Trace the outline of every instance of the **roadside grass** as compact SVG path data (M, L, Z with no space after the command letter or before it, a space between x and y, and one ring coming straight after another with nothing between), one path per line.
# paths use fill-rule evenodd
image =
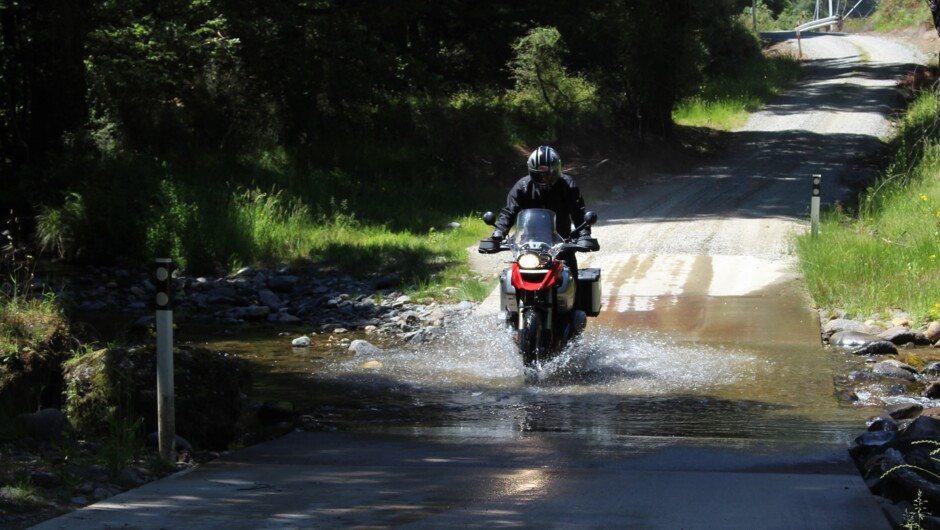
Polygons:
M919 0L883 0L870 18L870 23L873 29L878 32L887 32L923 26L932 27L933 23L926 2Z
M749 113L760 109L769 98L782 92L799 78L801 70L799 61L792 57L777 55L749 61L730 73L717 78L707 79L700 87L697 93L679 103L673 113L673 118L678 125L688 126L707 127L726 131L737 129L745 124Z
M816 305L830 310L841 309L855 317L890 316L890 311L900 309L910 314L914 323L921 324L940 318L940 177L940 118L940 103L934 88L924 92L908 109L891 144L891 162L883 176L861 196L859 212L849 212L839 206L823 215L818 238L813 239L809 233L797 236L796 244L801 269Z
M59 208L45 208L37 219L40 249L58 256L108 256L120 251L144 261L157 256L171 258L176 266L190 273L226 274L245 266L277 266L288 263L309 263L357 276L395 271L405 282L403 290L422 291L441 298L446 290L446 297L481 296L466 264L466 249L488 232L476 211L476 206L501 201L503 190L488 190L481 186L428 183L426 179L412 176L376 177L372 183L342 172L305 172L259 159L255 164L178 169L169 166L123 165L112 168L115 173L134 173L136 194L110 187L88 187L81 193L71 192ZM217 184L234 171L242 172L241 179L251 185ZM113 196L126 194L142 202L111 207ZM104 227L105 237L95 239L80 236L94 232L90 227ZM112 248L116 241L131 242L119 249ZM195 180L189 172L197 172L204 178ZM121 184L121 179L101 179ZM448 182L443 176L434 182ZM145 234L134 238L129 233Z
M395 199L367 206L356 204L356 211L381 211L394 221L390 223L359 219L346 201L310 207L300 198L290 196L282 191L266 193L253 190L236 193L225 216L233 222L213 225L212 241L236 242L242 246L220 249L219 254L232 256L227 268L234 270L243 265L312 262L320 266L356 276L396 272L403 280L402 290L412 295L437 299L481 300L487 294L488 284L473 276L466 262L467 250L489 231L477 214L471 211L452 219L445 211L434 212L432 208L413 209L415 204L440 204L441 199L424 202L414 199L415 191L409 201ZM385 193L389 198L405 190Z

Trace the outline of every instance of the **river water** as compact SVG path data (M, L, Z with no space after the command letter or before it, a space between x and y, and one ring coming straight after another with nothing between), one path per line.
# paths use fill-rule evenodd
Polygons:
M817 327L803 325L810 333L796 333L796 340L772 340L788 329L787 319L778 316L777 334L764 332L765 340L749 340L745 327L714 323L714 316L684 330L662 330L669 315L652 316L634 313L614 313L591 320L584 336L539 370L526 369L514 350L508 333L501 332L490 315L474 316L449 329L444 339L436 343L383 344L372 337L358 334L316 335L310 348L293 348L290 340L297 335L266 328L203 340L199 343L250 362L256 372L253 401L285 400L327 426L345 431L497 442L539 431L568 433L594 448L614 448L626 445L662 446L678 442L721 446L786 444L846 447L864 428L864 420L878 411L836 398L834 376L846 372L861 361L821 347ZM384 348L381 353L370 356L348 352L348 342L359 337ZM720 299L725 318L736 319L735 305L748 305L749 298ZM788 297L781 297L776 312L786 314ZM804 307L802 317L813 313ZM798 296L789 305L802 303Z

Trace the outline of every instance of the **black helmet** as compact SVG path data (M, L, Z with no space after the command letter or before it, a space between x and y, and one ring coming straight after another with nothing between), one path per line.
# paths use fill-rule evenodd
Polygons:
M541 189L545 189L549 188L555 184L561 175L561 161L556 151L551 147L542 145L531 153L527 163L528 172L531 178Z

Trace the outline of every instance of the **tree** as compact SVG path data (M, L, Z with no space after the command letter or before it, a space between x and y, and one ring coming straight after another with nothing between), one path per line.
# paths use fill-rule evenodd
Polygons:
M930 11L932 16L936 31L940 36L940 0L925 0Z

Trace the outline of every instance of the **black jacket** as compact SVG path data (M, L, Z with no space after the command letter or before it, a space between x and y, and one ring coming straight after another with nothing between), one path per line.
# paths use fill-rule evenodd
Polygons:
M514 224L519 211L530 208L548 208L556 213L556 230L562 237L567 238L572 234L572 224L576 227L583 223L586 209L582 195L574 179L563 172L552 188L541 192L528 175L518 180L508 193L506 206L500 211L496 224L496 229L506 235ZM579 235L585 236L590 234L590 227L584 227Z

